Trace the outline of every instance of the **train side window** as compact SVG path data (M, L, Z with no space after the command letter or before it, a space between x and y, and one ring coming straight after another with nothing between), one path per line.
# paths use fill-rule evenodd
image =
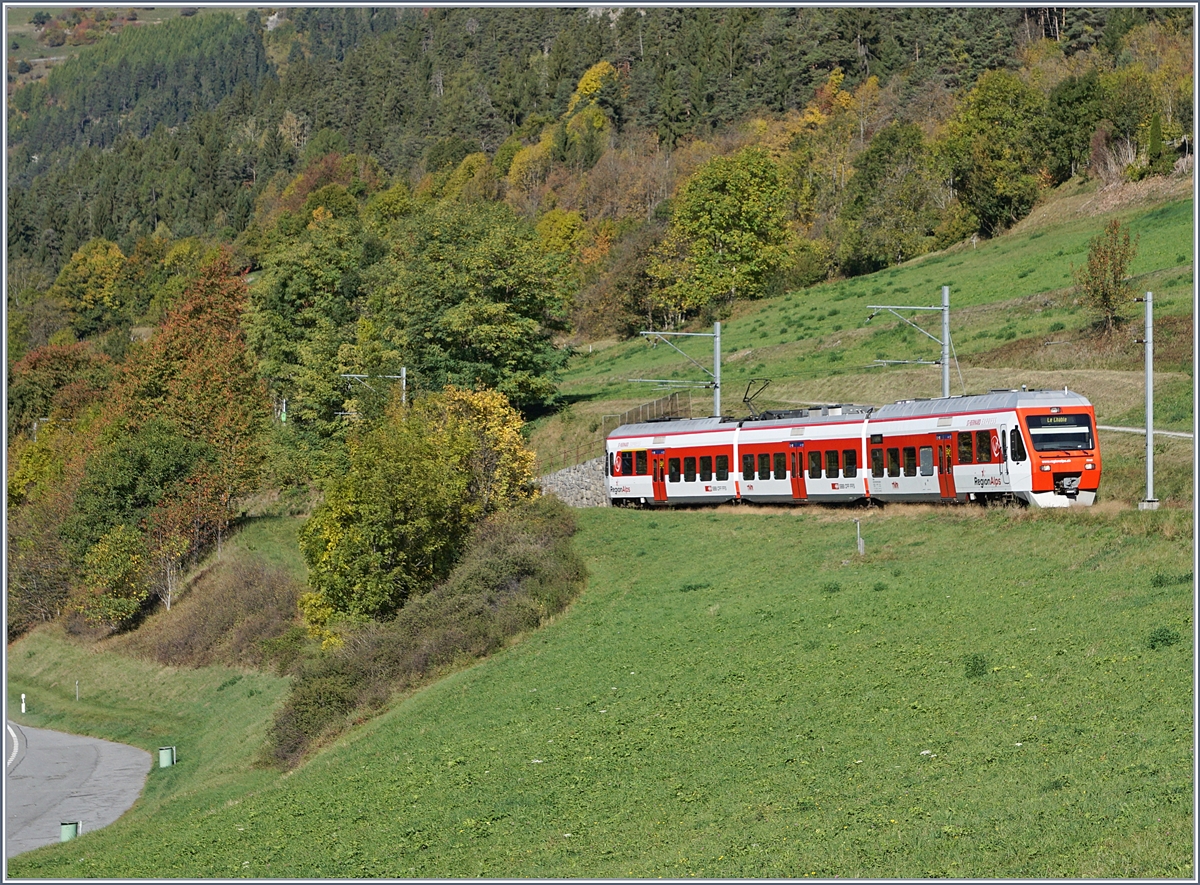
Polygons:
M825 473L827 478L838 478L839 472L839 458L837 450L825 451Z
M635 453L636 475L647 475L647 452L643 450Z
M758 480L766 480L771 478L771 457L769 453L760 453L758 456Z
M933 448L930 446L924 446L920 448L920 475L925 476L932 476L934 472L933 453Z
M712 456L701 456L699 459L699 467L700 479L703 481L710 481L712 477Z
M755 480L755 459L753 454L744 454L742 458L742 466L743 480L750 481Z
M717 455L715 458L715 479L719 481L724 481L728 479L729 471L729 455Z
M892 477L896 477L901 475L900 470L900 454L898 448L887 448L887 463L888 475Z
M903 475L908 476L914 476L917 474L916 465L916 451L915 447L904 447L903 452L903 467L904 465Z
M972 434L969 432L960 432L957 436L958 457L956 461L960 464L970 464L974 462L973 453Z
M1014 428L1011 432L1011 453L1013 462L1024 462L1027 458L1027 456L1023 440L1023 436L1018 428Z
M623 476L628 476L633 475L633 455L632 451L625 451L621 453L621 472Z
M778 480L782 480L787 478L787 455L783 452L777 452L773 454L774 470L774 478Z
M991 453L991 431L977 431L976 436L976 454L978 463L988 463L992 460Z
M670 482L680 482L680 458L670 458L668 461L668 478Z
M884 455L882 449L876 448L871 450L872 477L884 477Z
M808 477L815 479L820 478L822 463L821 453L817 451L810 451L808 454Z
M684 481L693 482L696 480L696 458L693 456L684 458Z
M855 450L852 449L848 450L843 450L843 476L847 478L853 478L857 476L857 459Z

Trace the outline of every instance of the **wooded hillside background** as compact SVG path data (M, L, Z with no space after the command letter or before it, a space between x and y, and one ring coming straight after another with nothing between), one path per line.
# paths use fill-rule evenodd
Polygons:
M242 502L261 490L305 488L349 469L348 428L392 420L385 386L346 383L346 376L397 376L404 367L412 390L494 389L526 417L555 407L569 343L723 317L735 302L877 270L972 237L991 237L1023 218L1049 189L1081 175L1111 183L1190 170L1194 137L1191 8L483 8L192 10L151 26L131 12L56 10L31 19L41 47L78 46L72 57L49 68L10 56L8 71L8 381L10 634L73 605L98 623L123 624L152 596L169 600L179 568L219 541Z

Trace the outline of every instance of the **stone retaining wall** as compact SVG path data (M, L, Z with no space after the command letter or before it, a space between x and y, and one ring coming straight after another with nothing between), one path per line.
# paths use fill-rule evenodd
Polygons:
M543 493L554 494L567 504L574 507L609 506L604 468L604 457L598 457L574 466L560 470L542 477L537 481Z

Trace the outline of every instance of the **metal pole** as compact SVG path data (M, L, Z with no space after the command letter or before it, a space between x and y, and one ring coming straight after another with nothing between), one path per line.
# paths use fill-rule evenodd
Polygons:
M942 286L942 362L943 398L949 398L950 394L950 333L949 286Z
M1146 471L1146 497L1139 505L1139 510L1157 510L1159 502L1154 496L1153 471L1153 449L1154 445L1153 416L1153 343L1152 320L1152 292L1147 291L1144 298L1145 308L1145 375Z
M720 322L714 322L714 369L713 373L714 381L713 406L715 416L720 418L721 412L720 390L721 380L720 372L721 366L721 351Z
M406 405L406 367L402 367L401 370L402 398L402 405Z

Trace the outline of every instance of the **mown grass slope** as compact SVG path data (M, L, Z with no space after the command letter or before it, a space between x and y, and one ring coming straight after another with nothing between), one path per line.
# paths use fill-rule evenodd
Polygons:
M184 764L170 775L152 773L150 797L115 826L13 860L11 876L470 877L474 876L1103 877L1192 876L1192 517L1184 510L1145 513L1112 507L1066 512L909 507L868 510L584 511L577 541L591 571L590 588L567 614L523 643L412 696L287 777L250 770L255 745L243 725L228 743L246 765L243 784L178 783L202 754L181 746ZM37 692L50 672L30 670L52 639L35 633L9 650L15 688ZM867 556L855 555L853 518L862 519ZM216 684L187 703L217 703Z

